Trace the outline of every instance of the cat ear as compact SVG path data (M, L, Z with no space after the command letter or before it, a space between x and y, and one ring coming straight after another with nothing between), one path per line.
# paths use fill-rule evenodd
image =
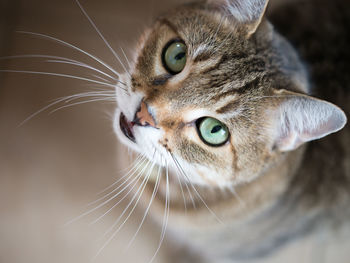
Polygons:
M271 116L275 116L273 125L274 147L283 152L293 150L302 144L309 141L321 138L330 134L338 131L343 128L347 121L345 113L338 107L331 103L308 96L283 90L279 92L279 97L283 98L281 103L273 110L274 114Z
M259 25L265 12L269 0L207 0L211 3L222 7L228 11L229 15L232 15L238 23L242 24L246 27L248 35L250 35L254 33Z

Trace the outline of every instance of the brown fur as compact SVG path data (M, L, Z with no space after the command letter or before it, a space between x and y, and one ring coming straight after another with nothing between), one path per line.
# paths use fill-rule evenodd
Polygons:
M260 17L255 23L241 24L227 17L217 5L201 2L182 6L160 17L141 42L141 47L132 76L132 92L143 94L143 101L155 112L154 116L157 127L164 132L160 145L183 163L190 164L190 171L181 171L191 177L195 173L203 182L196 188L203 200L194 194L195 198L182 191L174 178L176 171L170 170L172 181L170 231L180 240L195 251L205 251L204 256L210 262L220 262L220 260L256 258L270 253L288 241L311 232L326 222L333 222L333 214L343 220L348 215L349 187L349 151L346 147L349 143L349 132L347 128L338 134L313 143L307 148L302 146L293 151L280 151L271 134L275 121L275 113L280 106L291 98L308 99L309 85L305 69L294 49L284 38L277 33L266 19ZM339 74L340 80L334 80L330 75L323 75L337 63L345 67L344 56L333 60L326 56L327 43L323 46L319 38L315 41L322 47L304 44L304 35L300 29L307 29L309 13L304 10L303 25L291 33L293 43L299 43L302 57L309 62L314 93L343 107L348 113L349 97L347 88L349 81L341 80L346 71ZM229 141L221 147L212 147L204 144L196 134L194 121L185 117L199 109L205 110L227 125L231 135ZM161 64L162 48L173 38L181 38L187 45L187 64L182 72L174 76L168 73ZM152 213L155 220L161 220L164 210L165 190L163 185L158 195ZM309 55L308 51L324 51L323 65L311 61L317 54ZM225 224L220 225L202 201L204 200ZM281 13L272 20L278 21L287 14ZM182 211L182 201L187 204L187 214ZM281 29L290 30L291 24L287 23ZM332 89L334 94L318 88ZM148 191L152 193L154 184L150 184ZM348 55L348 49L343 45L343 51ZM198 209L191 207L192 200ZM346 2L336 1L339 5ZM344 32L338 35L342 39ZM315 39L310 39L310 43L314 43ZM330 95L336 95L337 100ZM342 86L342 91L337 90Z

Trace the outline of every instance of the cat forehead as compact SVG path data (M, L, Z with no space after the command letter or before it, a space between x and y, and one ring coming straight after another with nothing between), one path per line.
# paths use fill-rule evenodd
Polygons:
M185 41L190 50L201 46L202 50L204 44L211 44L212 47L217 42L227 42L228 39L237 40L244 36L235 23L220 11L205 4L201 3L196 3L179 6L164 14L158 17L155 21L146 31L141 37L138 45L139 49L143 48L149 42L154 48L157 42L162 42L162 36L166 36L169 37L170 33L174 36L178 37Z
M239 90L240 95L246 91L258 87L259 81L254 81L259 77L264 75L264 65L263 58L254 58L255 52L250 51L255 47L240 35L239 31L224 17L215 12L201 9L195 6L190 8L180 8L160 17L142 38L134 74L131 80L132 88L136 90L142 90L148 102L156 101L165 105L168 98L172 98L171 106L180 109L189 105L194 102L213 111L219 110L215 114L222 114L231 108L225 103L230 101L232 107L237 106L231 102L238 97L234 90ZM162 52L167 43L175 39L181 39L187 46L188 66L184 69L187 73L181 73L175 76L170 76L163 67L161 59ZM253 88L252 83L257 85Z
M195 5L178 8L160 17L142 38L138 51L138 55L131 80L131 87L133 91L139 91L145 95L144 99L149 103L156 103L160 105L165 105L172 110L180 110L190 105L204 107L218 114L226 114L234 109L239 109L241 104L248 105L247 100L251 103L251 98L268 94L272 88L287 88L291 82L292 74L284 74L281 68L285 66L289 68L300 68L296 58L290 55L288 60L284 59L283 55L276 51L275 44L279 45L286 50L291 49L275 34L264 34L273 30L267 22L259 29L259 33L248 39L232 21L227 19L216 10L209 10ZM169 42L178 39L183 41L187 47L187 60L185 68L179 74L171 75L164 67L162 56L164 49ZM260 101L253 100L255 105Z
M251 49L256 49L254 43L249 43L232 22L225 17L217 12L212 12L194 5L190 8L182 7L160 17L156 22L141 38L139 44L136 69L142 74L145 79L160 73L154 71L154 63L156 59L160 57L163 49L171 40L178 39L184 41L187 47L187 55L190 60L195 63L210 59L219 59L224 53L233 58L236 56L244 57L254 53ZM230 61L226 55L219 64L223 64ZM157 82L162 84L162 79Z
M199 4L195 4L193 5L180 7L158 18L156 25L158 27L165 25L167 29L172 31L177 35L190 44L195 47L203 46L206 43L213 43L216 39L221 40L230 37L233 32L236 34L240 32L234 32L236 28L234 24L226 17L218 12L215 12L206 8Z

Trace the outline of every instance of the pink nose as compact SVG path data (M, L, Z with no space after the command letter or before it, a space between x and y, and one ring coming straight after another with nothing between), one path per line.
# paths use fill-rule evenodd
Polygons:
M132 123L134 124L132 125L147 126L151 126L155 128L156 128L156 124L154 119L150 113L149 113L147 105L144 101L142 101L139 109L135 116L135 118Z

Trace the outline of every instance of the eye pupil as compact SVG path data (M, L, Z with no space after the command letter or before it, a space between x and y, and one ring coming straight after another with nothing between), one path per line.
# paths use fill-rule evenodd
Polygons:
M185 55L185 53L183 52L178 54L175 56L176 61L177 60L181 60Z
M211 133L215 133L222 129L222 126L218 125L214 127L213 128L211 131Z

